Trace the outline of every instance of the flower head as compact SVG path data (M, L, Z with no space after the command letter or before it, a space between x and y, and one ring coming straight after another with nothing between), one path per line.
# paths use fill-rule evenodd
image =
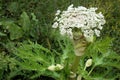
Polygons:
M74 4L70 5L66 11L62 11L58 10L56 14L56 16L54 20L55 20L55 22L52 27L55 28L59 28L60 32L60 34L64 35L68 35L72 40L73 38L74 28L75 28L79 29L82 34L83 34L86 39L87 40L92 39L89 41L92 41L94 35L96 35L98 38L100 35L100 31L105 23L104 17L101 12L99 13L94 12L98 9L93 7L88 9L87 8L82 6L75 7L72 5Z

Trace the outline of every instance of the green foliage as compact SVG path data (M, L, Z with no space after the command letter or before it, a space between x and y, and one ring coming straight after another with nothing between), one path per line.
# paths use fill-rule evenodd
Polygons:
M57 80L66 80L66 77L68 77L70 72L70 66L69 66L74 58L74 49L69 39L65 38L58 33L58 32L53 30L51 27L56 10L60 9L61 10L65 10L70 4L74 4L76 6L94 7L94 6L98 8L98 11L100 11L105 15L106 23L104 26L102 34L102 38L91 44L89 46L86 51L86 53L82 58L80 62L80 66L78 73L82 75L86 80L104 80L108 79L109 80L113 80L120 79L119 77L120 69L120 54L119 56L120 50L120 14L120 9L119 11L120 5L119 6L120 0L8 0L0 0L0 65L0 80L4 79L8 80L16 78L18 76L20 76L20 79L25 80L32 78L32 79L36 80L41 76L39 75L45 76L49 76L54 78ZM58 72L52 72L47 70L47 67L51 65L52 64L56 64L58 63L63 64L65 65L63 70ZM93 60L93 65L85 70L84 71L85 62L88 58L92 58ZM107 38L103 38L107 36L114 38L115 39ZM30 42L30 44L28 40L32 41Z
M25 34L29 32L32 26L31 25L29 17L26 12L23 12L21 15L20 20L18 21L11 21L13 20L9 21L11 20L6 21L8 20L2 21L1 22L1 26L2 26L4 30L8 30L10 34L10 40L13 40L18 39L24 36L25 35L31 35L29 34ZM19 25L18 26L18 24L19 24Z
M35 30L36 28L32 31L31 32L32 36L33 34L32 32L37 32L37 34L34 38L35 39L40 40L41 43L42 41L41 39L45 37L50 37L46 34L50 34L48 33L47 33L51 26L48 25L51 24L53 22L54 14L55 13L57 9L64 10L66 9L68 5L73 4L76 6L81 5L81 6L90 7L98 7L98 10L102 12L105 16L106 22L106 24L103 31L103 35L110 36L115 38L113 42L114 42L113 47L114 50L119 53L120 47L119 47L120 45L118 44L120 40L119 41L120 33L120 27L119 29L120 24L119 20L120 18L119 13L120 15L119 6L120 1L118 0L113 0L115 1L109 0L104 1L102 0L64 0L57 1L51 0L45 0L47 1L41 0L42 1L34 0L30 0L32 1L26 0L27 1L21 0L12 0L8 1L4 0L1 0L0 4L1 14L0 18L1 17L3 19L9 18L14 20L18 20L21 13L25 11L27 12L30 17L31 15L29 14L34 13L39 21L39 28L35 25L33 26L37 27L37 30ZM42 35L38 37L37 35L40 35L40 34ZM40 31L37 31L39 30L40 28Z
M80 62L81 68L80 70L79 68L79 73L87 80L106 80L106 79L110 80L114 80L119 79L120 65L119 66L120 60L120 56L114 52L115 51L110 50L110 46L111 48L110 44L112 41L112 39L107 37L108 38L105 38L101 40L99 40L89 45L90 46L86 49L86 53L82 59L83 61ZM87 60L88 58L92 58L93 62L91 67L86 69L87 70L84 70L86 58Z
M21 44L23 45L16 49L18 50L15 52L16 58L17 61L16 61L19 66L20 66L22 70L35 71L40 74L37 76L39 76L48 69L46 68L51 65L54 58L55 57L51 55L53 54L47 49L36 43L35 44L31 42L28 44Z
M4 79L8 79L9 80L9 73L14 71L15 69L16 71L16 64L14 59L9 56L4 53L6 52L2 52L1 54L0 52L0 80Z
M26 12L23 12L20 17L20 21L19 24L21 25L24 32L28 32L31 26L30 27L30 23L31 25L29 17Z
M6 34L5 34L1 32L0 31L0 36L6 36Z
M28 71L26 72L30 71L34 71L35 73L30 76L31 79L34 79L42 75L50 76L55 78L56 79L62 79L60 80L66 79L66 75L68 75L70 70L69 65L69 64L73 59L73 47L71 43L70 45L71 41L67 38L64 38L60 37L63 39L58 40L60 46L62 50L62 53L57 52L56 50L52 49L52 52L46 48L45 48L41 45L37 44L39 43L34 43L29 41L29 43L25 44L20 44L22 45L18 48L15 49L17 50L13 53L17 56L14 58L18 61L15 61L16 63L19 67L18 69ZM59 64L63 64L65 69L63 71L57 72L52 72L47 69L49 66L57 64L57 63ZM65 72L67 73L64 73Z

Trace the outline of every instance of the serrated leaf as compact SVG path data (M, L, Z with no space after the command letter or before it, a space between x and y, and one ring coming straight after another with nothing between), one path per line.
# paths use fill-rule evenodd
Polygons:
M10 39L12 40L17 39L23 36L23 32L21 28L17 25L13 23L7 26L9 26L8 32L9 30L10 34Z
M96 42L94 46L95 46L98 51L102 53L106 53L108 50L110 46L110 44L112 40L111 38L107 37L106 38L100 41Z
M26 31L24 32L29 31L30 27L30 21L29 17L26 12L23 12L20 17L20 22L19 22L22 27L23 31Z
M27 44L21 44L23 45L18 48L16 48L16 52L14 54L19 58L17 59L16 60L18 65L24 70L34 71L37 72L41 72L41 73L45 71L50 64L51 66L51 54L48 54L51 52L49 51L40 45L36 43L33 43L29 41L31 43Z
M119 62L106 62L100 65L106 66L109 66L117 68L120 70L120 66Z
M9 25L15 22L11 20L5 20L7 19L3 20L0 22L0 25L3 25L3 29L9 29Z
M1 32L0 31L0 36L6 36L6 34Z
M12 40L20 38L23 36L23 32L21 28L22 27L20 27L13 22L15 21L9 20L4 20L6 21L2 21L1 24L2 25L4 26L3 29L7 29L9 31L10 35L10 39ZM1 33L0 33L1 35L5 35Z
M115 59L120 61L120 55L119 55L116 53L112 51L107 51L109 52L105 54L108 56L103 55L106 57L111 59Z

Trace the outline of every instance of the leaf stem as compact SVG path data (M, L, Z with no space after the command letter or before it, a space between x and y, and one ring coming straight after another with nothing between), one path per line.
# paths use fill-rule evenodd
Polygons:
M95 65L94 65L89 72L88 75L89 76L94 69L95 67Z

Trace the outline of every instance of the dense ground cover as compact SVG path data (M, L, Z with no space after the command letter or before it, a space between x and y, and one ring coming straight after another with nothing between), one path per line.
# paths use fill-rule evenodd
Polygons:
M69 63L71 64L73 59L74 59L74 51L72 42L66 37L61 36L58 31L52 28L53 21L55 16L55 14L58 9L63 10L67 9L67 8L70 4L74 4L74 6L84 6L88 8L91 7L96 7L98 8L98 12L102 12L105 17L106 23L102 31L101 37L96 39L95 42L90 45L86 50L85 54L81 59L78 70L77 75L82 75L83 79L88 80L119 80L120 78L120 9L120 0L8 0L0 0L0 79L3 80L27 80L31 79L34 80L54 80L52 79L61 80L67 80L70 74ZM50 71L46 69L52 64L60 64L64 62L65 66L63 70L54 71ZM88 58L93 58L93 65L85 70L84 69L84 65Z

